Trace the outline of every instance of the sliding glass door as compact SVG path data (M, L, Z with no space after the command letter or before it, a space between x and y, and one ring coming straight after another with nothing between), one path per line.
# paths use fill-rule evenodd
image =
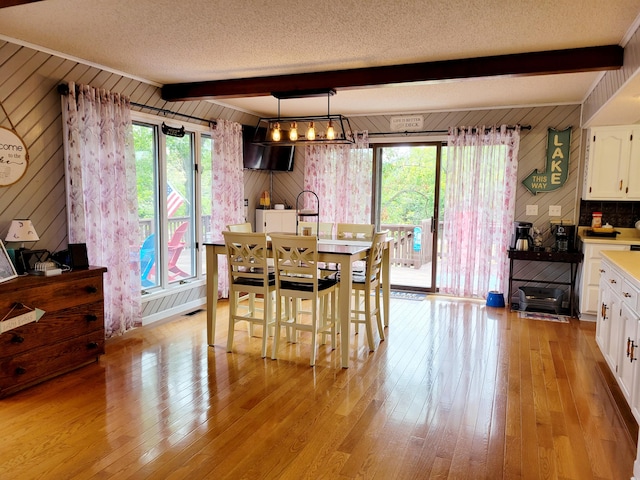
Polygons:
M382 230L388 230L394 239L391 255L391 283L394 288L434 292L436 287L434 280L435 276L437 256L437 224L439 199L441 143L418 143L414 144L402 144L376 145L374 149L376 172L376 222Z

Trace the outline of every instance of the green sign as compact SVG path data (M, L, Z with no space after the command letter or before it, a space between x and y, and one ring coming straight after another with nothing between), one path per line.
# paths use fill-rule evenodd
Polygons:
M568 177L569 155L570 148L571 126L561 132L551 128L548 131L548 137L546 167L544 171L540 172L536 169L522 181L525 187L534 195L540 192L548 192L556 190L564 185Z

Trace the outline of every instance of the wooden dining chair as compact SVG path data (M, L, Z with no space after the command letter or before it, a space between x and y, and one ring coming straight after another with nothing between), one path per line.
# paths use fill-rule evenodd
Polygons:
M337 223L337 238L341 239L355 240L372 241L375 229L375 225L371 224Z
M322 344L326 343L326 335L331 334L331 348L336 349L337 307L337 298L336 294L338 283L337 278L324 278L319 275L318 262L318 242L316 236L304 236L271 234L272 249L275 262L276 302L276 313L274 337L272 351L272 358L277 360L281 327L287 327L287 336L293 343L297 342L298 331L305 331L311 334L310 366L315 366L318 334L322 334ZM297 306L298 300L309 301L310 309L306 312Z
M262 326L262 349L261 354L263 358L267 356L267 340L270 326L274 326L275 275L269 272L267 261L268 254L266 233L252 233L223 231L227 254L229 281L229 321L227 345L227 351L232 352L235 324L239 322L245 321L252 325L257 324ZM239 311L241 294L253 295L263 295L263 309L254 308L245 313Z
M375 351L375 340L372 325L374 318L377 323L378 333L381 341L385 340L384 328L382 320L381 297L381 272L387 232L383 231L374 234L370 251L366 261L366 268L363 274L354 274L352 281L352 305L350 322L355 324L355 333L357 334L359 325L364 323L370 351ZM362 293L363 301L360 300L360 293Z
M239 306L247 309L249 316L255 316L256 301L256 297L254 293L245 292L244 295L239 295L238 302ZM251 233L253 232L252 224L248 221L243 223L231 224L227 225L227 230L232 232ZM253 323L249 322L248 329L250 337L254 335L253 329L254 325ZM271 262L270 258L267 262Z
M371 224L337 223L337 233L336 235L338 239L362 241L372 241L375 230L375 225ZM362 273L365 268L365 263L359 261L353 263L354 273Z
M233 224L227 225L227 230L233 232L238 232L249 233L253 232L252 224L250 222L247 222L243 223Z

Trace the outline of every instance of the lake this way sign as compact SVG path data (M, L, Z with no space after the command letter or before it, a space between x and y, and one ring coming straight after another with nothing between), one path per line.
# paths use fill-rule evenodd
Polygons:
M548 192L556 190L565 184L568 177L569 155L571 131L571 126L561 132L551 128L548 131L548 137L546 167L544 171L540 172L536 169L522 181L525 187L534 195L540 192Z

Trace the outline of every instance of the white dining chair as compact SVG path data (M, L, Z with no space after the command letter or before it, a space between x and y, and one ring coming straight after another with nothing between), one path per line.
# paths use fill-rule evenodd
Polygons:
M272 249L275 262L276 314L272 358L277 360L281 327L287 327L287 336L291 342L297 342L299 330L309 332L311 336L310 364L315 366L317 347L317 336L322 333L322 343L326 343L326 336L330 333L332 350L336 348L337 313L338 309L336 292L339 281L335 278L320 277L318 266L318 239L314 236L304 236L271 234ZM299 300L310 302L310 309L306 312L297 306Z
M352 281L352 305L350 322L355 324L355 333L358 334L358 326L364 323L370 352L375 350L375 339L373 333L372 323L376 320L379 337L382 342L385 338L384 329L382 319L381 298L382 294L381 289L382 284L381 277L382 263L387 232L383 231L374 234L370 251L366 261L366 267L364 273L354 274ZM363 298L360 300L361 292Z
M249 316L255 317L256 301L256 297L254 293L244 292L237 299L238 308L246 308ZM252 224L248 222L242 222L244 223L231 224L227 225L227 230L232 232L249 233L253 232ZM248 327L249 335L252 336L254 335L253 323L249 321Z
M375 229L375 225L371 224L345 223L337 223L337 239L357 240L372 241Z
M227 230L231 231L232 232L238 232L249 233L253 232L252 224L248 222L244 222L244 223L233 224L227 225Z
M268 254L266 233L252 233L223 231L227 255L229 282L229 321L227 345L227 351L231 353L233 346L235 323L247 321L250 325L257 324L262 326L262 344L261 357L267 357L267 340L270 327L274 325L275 276L269 272L267 261ZM263 309L254 308L245 313L240 312L239 308L242 293L252 295L263 295Z

